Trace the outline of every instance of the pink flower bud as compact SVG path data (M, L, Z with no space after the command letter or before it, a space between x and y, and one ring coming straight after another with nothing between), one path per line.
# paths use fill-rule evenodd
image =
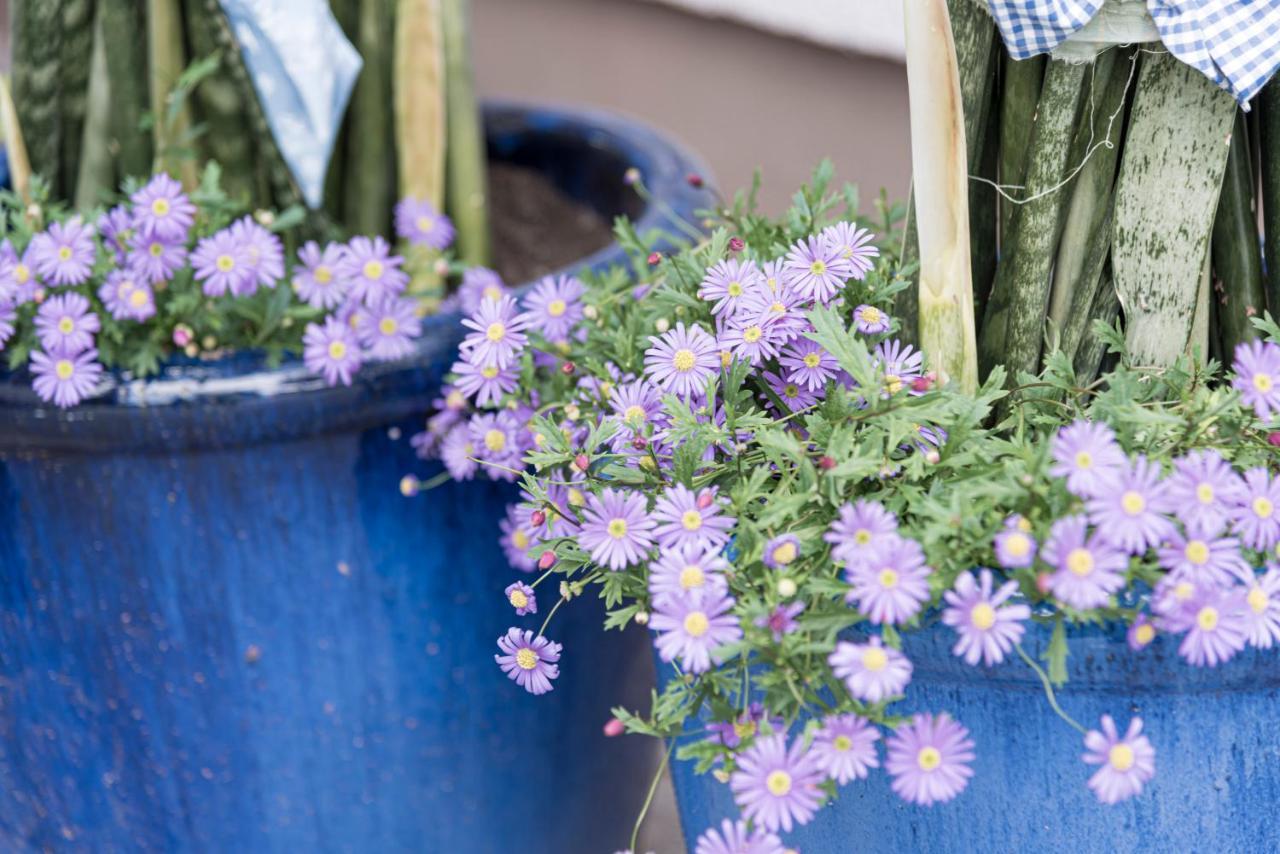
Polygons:
M702 176L696 173L691 173L686 176L686 180L689 185L695 188L702 188L705 182Z
M603 726L603 734L607 737L616 737L622 735L626 729L623 722L616 718L612 718Z
M705 490L696 497L696 505L698 509L705 510L711 507L714 501L714 494L709 490Z
M632 439L631 444L632 447L637 450L643 450L648 447L648 441L646 437L638 435Z
M655 251L650 254L647 259L648 266L657 266L661 262L662 258L661 253Z
M1046 572L1039 572L1036 577L1036 586L1038 591L1043 594L1047 595L1050 590L1050 574Z
M1280 447L1280 431L1274 431L1268 434L1267 440L1270 445L1276 447Z
M534 510L530 515L530 522L533 526L538 527L542 526L545 522L546 518L546 513L540 509L538 510Z
M912 380L912 389L918 392L925 392L931 389L936 382L936 373L930 372L922 376L916 378Z
M729 250L733 252L741 252L745 247L745 242L739 237L733 237L729 239L728 246Z
M837 463L835 459L828 455L824 455L818 459L818 466L823 470L830 470L836 467Z
M180 348L185 348L194 340L194 332L190 327L185 324L179 324L173 328L172 337L173 343Z
M575 364L571 361L567 361L561 365L561 372L566 375L570 375L574 373L576 369Z
M544 570L549 569L556 564L557 557L554 551L548 550L543 552L539 559L538 563L539 569Z
M579 454L574 457L573 466L580 472L586 472L590 465L590 461L586 454Z

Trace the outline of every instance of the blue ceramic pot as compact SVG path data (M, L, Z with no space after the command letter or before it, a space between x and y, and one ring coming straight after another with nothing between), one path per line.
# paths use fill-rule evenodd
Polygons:
M307 852L331 851L598 852L623 847L650 776L652 746L642 739L605 739L601 732L612 704L642 705L651 674L645 634L601 631L601 610L588 601L560 612L549 633L566 646L555 692L535 699L507 679L495 665L496 638L515 622L537 630L541 617L515 618L501 591L514 576L497 544L497 520L513 494L510 486L483 482L449 485L409 501L398 494L398 480L409 470L428 478L437 471L416 461L408 440L455 354L458 317L432 317L414 358L365 368L350 388L325 388L296 361L268 370L253 353L212 364L172 366L153 382L119 382L104 395L64 413L39 404L24 375L0 379L0 850ZM534 167L605 215L632 214L644 230L708 202L683 181L699 164L650 129L616 117L586 112L493 105L485 111L491 157ZM644 207L622 180L630 166L640 168L660 205ZM581 262L595 268L624 261L615 245Z
M1140 796L1113 806L1100 805L1085 783L1096 767L1082 763L1083 738L1050 710L1039 680L1017 656L992 669L972 668L951 654L956 634L942 625L904 637L904 650L916 668L901 708L906 712L949 712L970 729L977 756L968 788L951 802L924 808L907 804L892 792L883 769L840 788L840 797L784 840L806 854L937 852L943 854L982 852L1153 852L1273 852L1280 837L1280 814L1273 808L1280 793L1280 744L1275 733L1280 717L1280 669L1275 652L1249 649L1218 669L1192 668L1176 655L1176 639L1159 638L1141 654L1129 651L1121 631L1092 630L1070 640L1069 682L1057 695L1063 710L1088 728L1097 728L1100 715L1111 714L1122 729L1137 714L1156 750L1157 775ZM705 828L737 813L729 788L681 761L672 768L683 827L689 846ZM1029 632L1023 648L1036 657L1047 645L1050 633L1038 629Z

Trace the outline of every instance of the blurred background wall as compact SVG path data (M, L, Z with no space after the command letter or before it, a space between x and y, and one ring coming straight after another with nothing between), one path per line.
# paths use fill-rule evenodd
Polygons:
M909 151L905 69L901 62L901 0L473 0L475 59L481 94L593 105L629 114L674 135L702 154L723 190L747 186L756 167L764 169L763 205L767 211L778 212L822 156L832 157L840 177L860 185L865 209L882 186L895 198L905 198L909 181Z

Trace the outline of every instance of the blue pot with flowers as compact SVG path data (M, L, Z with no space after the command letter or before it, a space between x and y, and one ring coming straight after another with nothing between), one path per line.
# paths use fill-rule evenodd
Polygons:
M380 238L298 246L280 219L242 217L210 181L191 194L159 175L97 221L49 209L47 224L16 218L0 269L0 337L12 367L0 385L0 845L10 850L456 850L593 851L621 846L654 764L647 745L603 736L610 705L640 703L649 683L641 633L601 633L601 609L592 596L557 623L557 637L573 656L530 669L525 632L502 633L514 608L538 621L551 605L515 577L507 557L532 570L524 528L510 528L501 547L497 522L515 493L504 471L459 485L417 455L439 441L416 420L434 397L448 419L466 392L441 385L464 331L455 312L419 318L405 281L420 274ZM641 125L604 114L498 105L485 110L490 160L531 170L605 218L629 214L640 234L666 228L706 202L689 155ZM571 264L535 293L555 291L543 313L554 319L561 298L574 305L572 271L610 267L626 260L616 244ZM401 218L405 239L440 249L448 228L420 203L408 203ZM494 654L525 684L545 674L574 677L546 697L513 696ZM482 303L486 290L509 291L494 274L472 270L457 300ZM475 454L455 441L446 460L464 469ZM608 793L600 798L565 798L563 792Z

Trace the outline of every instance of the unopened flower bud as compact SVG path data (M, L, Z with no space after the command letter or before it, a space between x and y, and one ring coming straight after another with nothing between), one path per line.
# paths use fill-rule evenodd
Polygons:
M616 737L621 735L625 732L625 727L622 721L616 718L611 718L603 727L603 734L607 737Z
M705 510L711 507L714 502L714 494L709 490L705 490L696 497L696 507L701 510Z
M914 378L911 383L913 391L920 392L925 392L931 389L937 380L936 374L931 372L924 375Z
M636 435L631 441L631 446L637 450L643 450L648 447L648 442L647 438L641 435Z
M702 188L705 183L703 177L696 173L691 173L686 176L686 180L689 185L695 188Z
M275 222L275 216L273 212L269 210L261 209L254 212L254 219L261 225L265 227L269 227Z
M536 509L530 515L530 523L535 527L540 527L546 522L546 513L540 509Z
M567 581L562 581L559 586L559 593L562 599L567 602L573 598L574 594L572 587Z
M564 411L567 418L572 421L577 421L581 416L581 409L575 404L570 403L564 407Z
M639 183L641 180L642 175L639 169L635 167L629 167L624 173L624 184L628 186L633 186Z
M835 459L828 455L824 455L819 458L818 463L819 467L823 470L830 470L836 467L837 463Z
M412 497L418 494L421 484L419 480L412 475L406 475L401 479L399 487L401 494L405 497Z
M212 335L207 335L202 339L201 346L206 350L213 350L217 345L217 338Z
M638 611L633 618L636 624L643 626L648 624L650 617L649 613L645 611Z
M656 266L662 261L662 254L654 250L648 257L647 262L649 266Z
M1270 445L1274 447L1280 447L1280 431L1273 431L1268 434L1267 440Z
M592 305L587 305L583 307L583 314L587 319L594 320L599 317L599 312L596 306Z
M186 345L184 352L187 357L194 358L199 354L199 347L194 342Z
M940 453L935 449L930 449L925 455L926 461L930 464L937 464L940 460Z
M586 472L590 465L590 461L586 454L579 454L574 457L573 464L574 468L581 472Z
M1050 590L1050 574L1046 572L1039 572L1036 577L1036 586L1038 591L1042 594L1047 595Z
M745 247L745 242L739 237L731 237L728 243L728 249L733 252L741 252Z
M670 321L664 317L658 319L655 323L655 329L659 334L663 334L670 329Z
M450 271L449 262L443 258L437 258L433 265L433 270L435 274L441 277L447 276Z
M566 375L570 375L574 373L576 369L575 364L571 361L566 361L561 366L561 372Z
M716 768L712 773L716 780L726 784L729 782L730 776L728 772L721 768Z
M174 344L179 347L184 348L191 343L194 337L194 332L191 327L185 324L179 324L173 328L172 339Z
M791 578L787 577L782 577L777 583L777 591L779 595L784 598L792 598L797 592L797 586L795 581Z
M545 550L539 558L538 565L541 570L546 570L551 568L556 563L557 557L554 551L550 550Z

